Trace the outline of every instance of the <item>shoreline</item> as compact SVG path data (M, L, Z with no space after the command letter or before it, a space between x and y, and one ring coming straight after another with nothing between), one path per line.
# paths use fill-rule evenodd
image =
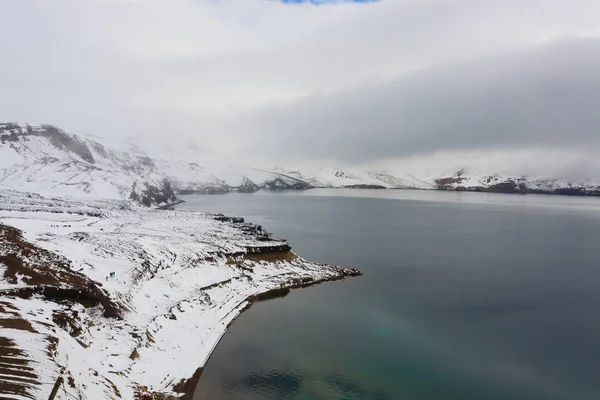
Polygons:
M337 277L315 281L310 283L304 283L284 288L287 291L283 294L280 293L281 289L272 289L247 298L237 308L239 311L227 325L225 329L211 350L203 365L197 369L193 376L180 382L174 386L175 391L183 396L178 397L174 397L174 399L189 400L193 400L198 383L202 376L203 372L221 341L230 328L241 316L244 312L248 310L257 303L274 300L287 296L293 290L301 289L314 286L325 283L331 283L347 279L352 277L363 276L362 272L356 269L350 268L351 273L348 275L341 275ZM270 296L271 293L278 293L274 296Z
M139 208L126 201L91 201L43 197L14 191L0 192L0 233L8 240L0 241L0 290L12 293L0 300L0 330L7 339L0 347L21 354L19 361L27 370L30 377L25 382L18 372L9 372L7 379L16 397L46 398L56 377L63 376L70 392L84 399L118 397L148 399L167 398L188 392L191 397L195 389L194 382L232 323L255 301L286 294L288 290L361 275L359 270L310 262L294 255L286 241L274 238L260 227L235 218L209 213Z

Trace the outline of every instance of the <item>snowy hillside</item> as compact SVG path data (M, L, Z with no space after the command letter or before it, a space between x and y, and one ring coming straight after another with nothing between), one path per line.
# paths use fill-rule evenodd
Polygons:
M178 192L198 192L202 193L225 192L233 190L254 191L281 177L277 174L269 171L262 171L240 162L219 154L209 149L202 148L193 142L174 143L173 141L162 142L158 141L137 141L133 138L117 141L96 137L93 139L104 142L106 146L116 147L130 154L139 154L152 160L157 171L170 180Z
M161 398L165 395L190 394L195 386L194 379L232 320L250 303L270 295L279 295L293 288L360 274L358 270L308 262L293 253L287 242L273 238L260 227L245 223L242 219L204 213L161 210L142 206L176 203L175 193L199 192L254 191L263 188L307 188L311 185L298 178L281 173L258 170L194 146L147 148L129 140L120 143L73 135L51 126L0 124L0 331L0 351L12 357L4 358L0 370L1 393L15 399L47 398L57 377L61 376L66 380L56 399Z
M37 126L6 124L0 124L0 186L50 195L61 195L97 198L120 198L128 196L131 191L133 183L139 180L145 182L158 183L163 177L154 169L153 161L138 155L131 155L67 133L51 126Z
M203 365L232 320L252 301L271 291L282 294L289 288L360 274L357 270L307 262L291 252L287 242L273 238L262 229L239 219L204 213L160 210L136 206L127 201L48 199L38 195L11 191L1 191L0 199L0 350L12 356L3 358L0 374L4 398L25 399L47 399L56 377L63 375L68 396L61 390L56 399L78 398L91 400L114 398L132 399L148 391L177 395L188 392L186 382Z
M600 179L572 180L553 177L520 177L481 173L464 168L432 177L413 171L397 175L386 173L333 168L310 170L293 170L286 168L260 169L226 157L191 143L159 143L132 139L110 140L98 137L84 137L71 134L50 125L35 126L24 124L0 123L0 188L24 190L51 196L64 196L118 199L136 197L147 205L173 202L176 193L223 193L231 191L253 192L259 189L306 189L314 187L330 188L416 189L479 191L510 193L543 193L573 195L600 195Z
M345 170L330 168L325 168L314 171L310 171L286 170L279 167L276 171L304 181L315 187L332 188L341 188L345 187L352 188L387 188L410 189L432 189L434 186L432 182L423 180L409 174L402 177L398 177L387 173Z
M411 175L399 177L384 173L353 171L334 169L319 169L315 171L291 171L283 168L267 170L253 167L199 147L193 143L160 143L135 140L131 138L115 141L96 136L84 137L68 133L54 126L5 123L0 125L0 187L31 191L45 195L119 199L129 197L133 187L148 184L159 188L166 178L176 193L220 193L235 190L250 192L263 188L278 189L306 189L312 187L408 188L431 189L434 184Z
M86 138L71 134L50 125L33 126L25 124L0 123L0 187L24 190L51 196L64 196L119 199L129 197L135 184L139 186L147 184L160 187L165 179L169 180L175 192L224 192L232 190L251 191L268 186L274 182L280 187L297 186L297 181L274 173L257 170L243 164L234 162L211 152L201 151L188 145L183 145L178 148L145 149L132 141L117 143L99 138Z
M436 189L443 190L470 191L493 192L501 193L542 194L553 194L587 196L600 196L600 178L596 179L582 179L578 180L553 178L545 178L526 176L517 177L513 176L505 176L497 174L479 174L471 172L466 168L461 168L455 173L441 176L434 181Z

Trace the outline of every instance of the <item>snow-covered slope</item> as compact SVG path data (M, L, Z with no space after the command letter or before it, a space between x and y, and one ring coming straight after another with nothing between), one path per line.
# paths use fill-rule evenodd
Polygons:
M137 142L132 138L128 138L120 143L103 139L103 143L120 148L132 154L140 154L152 160L156 168L162 175L170 180L178 192L222 192L232 190L250 191L255 190L278 177L278 175L268 171L261 171L241 162L216 153L212 150L203 148L192 142L169 142L151 141Z
M515 193L545 193L575 195L600 195L600 178L583 180L562 179L555 177L518 177L472 171L467 168L458 168L437 176L425 176L417 171L396 175L388 173L333 168L310 170L293 170L285 168L259 169L189 143L168 142L162 143L129 139L117 141L94 137L83 137L71 134L49 125L33 126L25 124L0 123L0 188L25 190L51 196L64 196L119 199L131 197L132 193L146 204L156 204L162 201L171 202L175 197L166 189L171 189L176 193L222 193L234 190L250 193L261 188L274 189L305 189L313 187L332 188L377 188L458 190Z
M119 143L96 137L87 138L71 134L50 125L35 126L24 124L2 123L0 127L0 187L24 190L51 196L65 196L120 199L129 197L135 184L160 187L167 178L176 192L224 192L232 190L253 191L261 187L267 187L275 182L279 188L297 185L296 180L281 176L280 174L259 170L187 144L176 147L153 147L145 143L135 143L132 139Z
M70 134L49 125L38 126L7 124L0 124L0 186L50 195L62 195L97 198L120 198L128 196L135 181L158 183L162 178L151 160L138 155L133 155L104 146L99 143Z
M271 237L261 228L239 219L204 213L160 210L136 206L128 201L50 199L34 194L11 191L0 191L0 349L4 355L0 368L1 398L47 399L56 377L63 375L68 395L89 400L116 398L131 399L145 391L179 394L186 391L177 384L188 379L203 365L232 320L257 296L273 290L279 293L289 288L359 274L357 270L308 262L292 253L286 242ZM70 399L61 389L56 399Z
M435 180L435 188L442 190L473 191L508 193L531 193L575 195L600 196L600 178L596 179L571 179L545 178L526 176L519 177L496 174L489 174L473 173L466 168L462 168L452 174L446 174L441 176Z
M133 185L147 184L160 188L166 178L177 193L212 193L236 190L250 192L260 188L281 189L305 189L313 187L433 188L433 184L410 175L399 177L384 173L329 169L320 169L313 171L296 171L278 168L268 170L253 167L202 148L193 143L165 143L135 140L131 138L115 141L96 136L84 137L68 133L53 126L5 123L0 125L0 187L32 191L46 195L117 199L130 197Z
M434 185L430 181L428 182L409 174L402 177L395 176L384 172L376 172L345 170L330 168L319 169L314 171L286 170L282 168L276 168L275 171L279 172L306 182L315 187L334 188L352 187L363 188L388 188L411 189L432 189Z

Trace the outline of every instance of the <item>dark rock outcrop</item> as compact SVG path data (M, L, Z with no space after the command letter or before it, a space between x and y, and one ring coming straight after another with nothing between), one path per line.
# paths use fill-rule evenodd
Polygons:
M554 187L550 185L539 184L539 181L527 181L525 177L517 178L503 178L498 175L492 175L482 179L479 185L466 186L462 185L466 178L453 176L454 177L442 178L436 180L437 190L448 190L453 191L476 192L514 194L544 194L555 195L578 196L600 196L600 187L587 187L579 185L574 185L570 183L568 187Z
M221 222L230 222L236 224L243 223L245 222L244 218L240 217L232 217L226 216L222 214L214 214L214 219Z
M91 164L96 163L89 148L86 143L60 129L50 125L42 125L34 129L32 126L26 125L22 126L14 123L4 123L0 125L0 140L3 144L6 142L14 142L25 139L30 136L47 138L51 144L59 149L66 150L76 155L83 160Z
M181 195L200 194L225 194L230 192L231 188L226 185L205 185L201 186L192 188L191 187L185 188L180 188L176 190L176 193Z
M263 184L264 189L272 190L285 189L304 190L313 188L313 186L306 182L301 180L295 179L285 179L281 177L277 177L273 179L268 181Z
M257 191L261 188L253 182L248 178L244 177L241 184L237 189L238 192L243 193L252 193Z
M121 318L121 309L100 286L97 282L93 281L85 275L73 270L71 262L63 257L25 241L20 230L10 226L0 224L0 263L5 266L4 279L13 284L23 283L27 286L13 288L0 291L0 296L14 296L28 298L34 295L41 295L48 299L59 300L67 300L80 303L87 307L101 305L104 309L104 315L108 317Z
M343 186L344 188L363 189L387 189L387 187L381 185L371 184L353 184L351 185L347 185Z
M139 185L136 181L134 184L130 195L130 199L144 206L148 207L156 205L164 205L173 204L179 201L172 188L169 180L164 179L159 187L146 183Z

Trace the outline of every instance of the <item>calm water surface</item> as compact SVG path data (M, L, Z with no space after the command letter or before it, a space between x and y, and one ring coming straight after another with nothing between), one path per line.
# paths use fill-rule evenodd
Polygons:
M187 196L181 208L219 212L244 217L289 240L295 251L307 259L361 268L366 276L294 291L287 297L256 304L233 324L210 359L196 391L195 400L315 400L319 399L478 400L598 400L600 395L600 199L489 194L404 191L314 190L305 192L234 194L215 196Z

